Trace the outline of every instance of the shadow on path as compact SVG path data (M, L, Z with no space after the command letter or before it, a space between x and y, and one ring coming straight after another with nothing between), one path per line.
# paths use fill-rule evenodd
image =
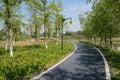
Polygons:
M77 47L78 47L77 49L72 56L71 56L66 60L53 69L44 74L37 79L38 80L106 80L105 72L104 63L104 62L101 55L100 54L95 48L82 43L76 43Z

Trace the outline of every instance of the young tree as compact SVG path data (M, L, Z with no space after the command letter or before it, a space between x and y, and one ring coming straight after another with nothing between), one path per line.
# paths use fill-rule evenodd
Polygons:
M16 16L12 13L14 13L15 8L17 8L23 0L0 0L0 2L2 5L2 11L1 9L2 15L1 14L2 17L5 21L5 23L7 27L9 35L8 38L9 42L10 56L11 57L13 57L13 29L11 28L15 25L13 25L14 21L13 18Z
M48 17L51 18L51 15L55 14L55 12L59 10L58 6L56 5L54 0L48 3L48 0L41 0L43 7L44 8L40 9L43 13L44 17L44 45L46 46L46 50L48 48L47 43L47 35L46 22Z
M39 30L37 29L41 29L41 27L43 20L42 22L43 18L40 14L39 7L41 5L40 1L36 0L36 1L31 0L28 4L29 5L29 9L31 14L31 20L33 23L35 27L35 37L36 45L38 45L38 34Z

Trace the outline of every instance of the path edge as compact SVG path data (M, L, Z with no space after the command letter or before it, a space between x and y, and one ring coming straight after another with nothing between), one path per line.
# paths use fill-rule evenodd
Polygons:
M38 75L34 77L31 79L29 80L37 80L39 77L48 72L63 62L67 59L72 55L74 54L74 53L77 49L77 45L76 45L73 43L72 43L75 47L75 49L66 57L51 67L49 68L45 71L44 71Z
M108 63L102 52L96 47L89 44L86 45L88 45L93 47L99 52L103 59L105 67L106 79L107 80L112 80L110 68ZM85 44L87 43L83 43ZM81 42L80 41L80 43L81 43Z
M103 58L105 66L106 78L106 80L111 80L111 74L109 65L106 59L103 54L99 49L95 47L101 55Z

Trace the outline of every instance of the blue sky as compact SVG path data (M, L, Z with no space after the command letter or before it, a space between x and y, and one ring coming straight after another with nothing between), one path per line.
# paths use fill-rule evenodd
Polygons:
M87 4L86 1L87 0L62 0L63 5L64 9L64 11L62 12L65 16L66 17L72 17L73 21L73 24L71 25L69 25L69 29L67 30L72 31L77 31L81 29L80 23L78 17L79 14L82 13L86 12L87 11L91 11L91 7L92 5L91 4Z

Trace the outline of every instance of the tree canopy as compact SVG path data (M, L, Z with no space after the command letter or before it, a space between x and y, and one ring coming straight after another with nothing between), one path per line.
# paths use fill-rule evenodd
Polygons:
M95 36L101 38L101 42L104 38L106 44L106 39L109 39L112 47L112 37L114 37L114 36L119 34L120 28L119 29L120 21L120 17L117 16L120 16L120 1L118 0L88 0L88 2L93 2L93 4L92 11L90 12L88 12L87 17L83 17L79 16L79 19L81 23L84 27L84 34L87 38L91 38Z

